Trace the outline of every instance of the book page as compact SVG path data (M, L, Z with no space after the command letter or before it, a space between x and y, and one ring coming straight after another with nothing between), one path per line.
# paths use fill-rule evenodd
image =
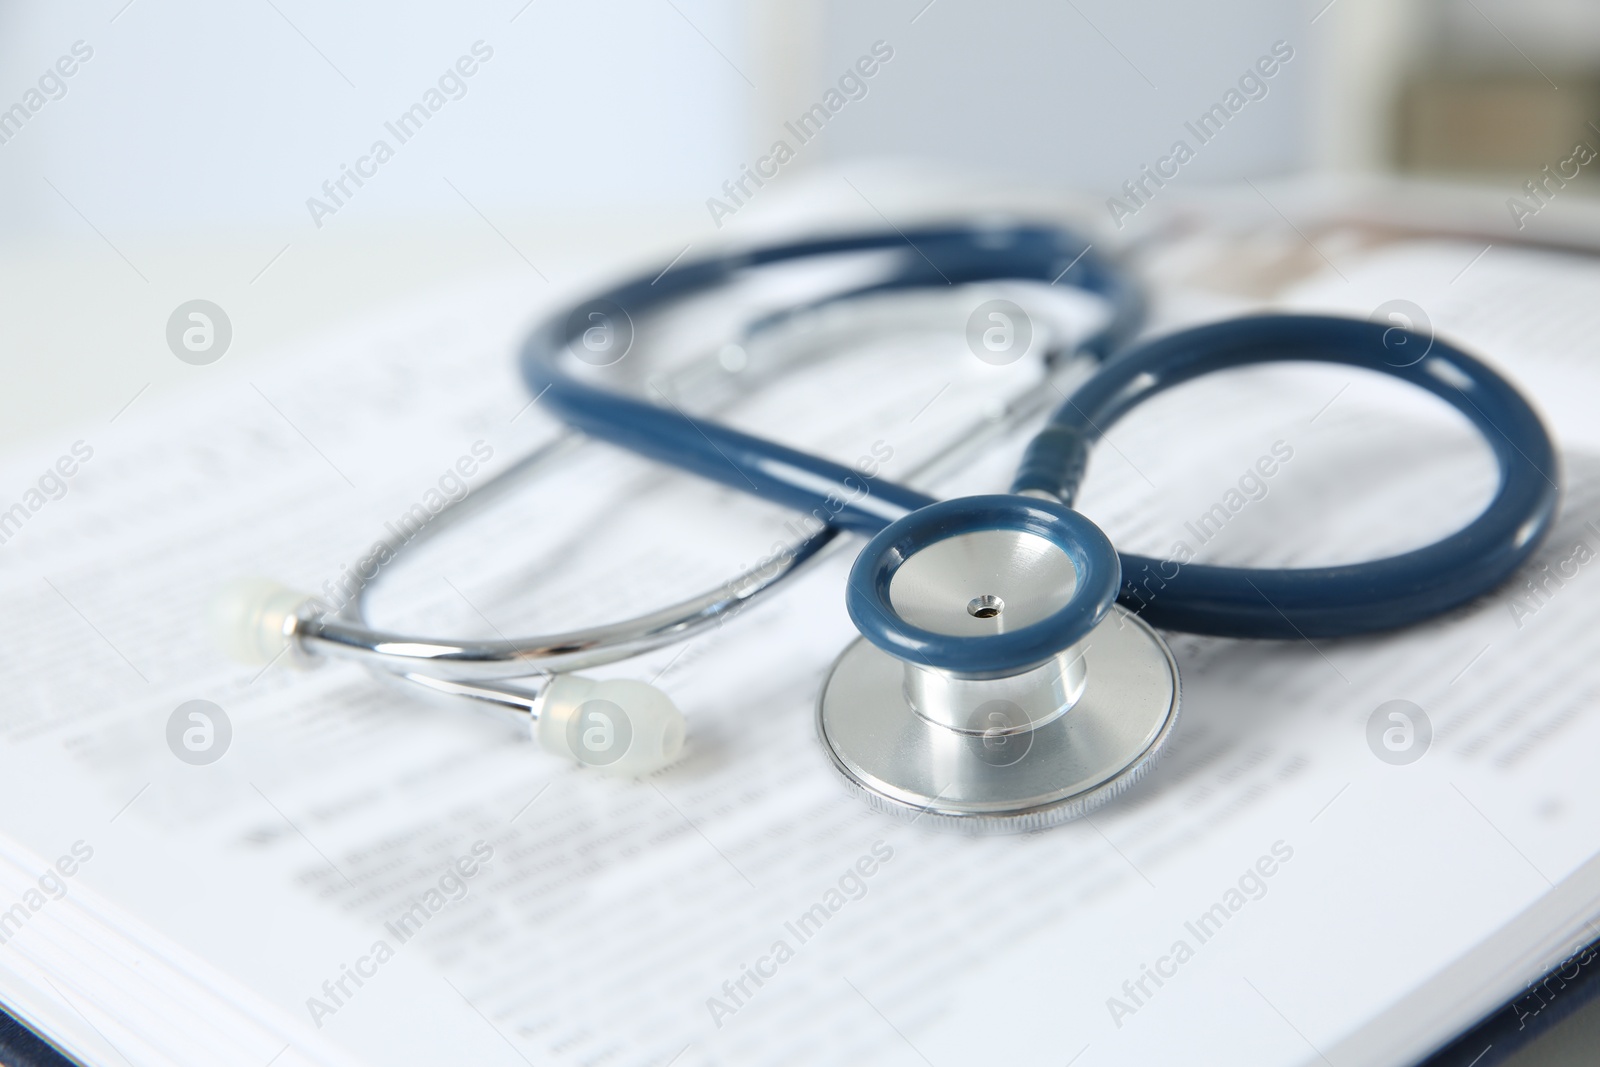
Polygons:
M686 711L691 735L683 761L643 781L613 781L546 755L495 715L435 706L345 663L256 671L223 661L205 633L204 601L226 579L260 573L320 592L429 491L466 491L557 432L519 386L510 356L539 302L509 283L484 286L333 335L248 378L221 365L193 389L13 457L0 485L19 502L62 455L78 457L74 474L0 546L6 613L0 790L8 891L29 915L0 948L0 997L88 1061L276 1063L1100 1063L1313 1061L1538 902L1600 850L1600 791L1583 758L1597 737L1594 570L1577 546L1600 550L1599 463L1581 446L1566 452L1564 518L1529 572L1537 597L1519 581L1453 616L1403 633L1340 641L1265 643L1173 636L1185 692L1178 736L1152 776L1093 817L1039 834L973 841L878 816L847 795L816 743L812 710L823 672L854 634L842 606L847 549L721 629L607 672L656 682ZM1124 548L1165 557L1182 540L1203 560L1278 566L1354 559L1422 544L1470 518L1494 485L1490 457L1457 415L1374 377L1327 369L1269 368L1198 382L1135 413L1098 449L1080 507ZM382 624L467 636L563 629L637 611L717 583L764 555L792 517L590 444L470 526L417 552L372 599ZM882 476L902 479L949 433L1036 379L975 360L958 334L863 339L861 352L729 413L731 421L846 460L888 450ZM168 739L174 714L191 699L222 707L232 736L214 763L185 763ZM1416 762L1388 763L1368 741L1374 713L1392 699L1421 708L1431 735ZM139 988L72 947L78 908L98 917L105 952L161 979ZM1021 437L933 489L944 494L1003 490ZM93 851L33 910L24 889L75 848ZM251 1021L199 1039L181 1021L221 1006ZM1246 500L1222 527L1188 528L1232 492ZM1265 455L1276 462L1271 478L1244 478Z

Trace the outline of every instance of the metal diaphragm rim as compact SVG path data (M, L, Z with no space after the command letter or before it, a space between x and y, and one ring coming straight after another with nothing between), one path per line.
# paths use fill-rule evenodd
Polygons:
M904 663L861 638L847 646L830 669L817 704L817 732L831 763L851 791L876 810L939 829L981 835L1044 829L1086 815L1133 785L1151 769L1174 730L1179 714L1181 692L1177 666L1163 638L1134 614L1118 605L1083 641L1089 676L1082 696L1070 712L1028 734L1028 747L1009 763L982 739L954 733L919 716L904 697Z

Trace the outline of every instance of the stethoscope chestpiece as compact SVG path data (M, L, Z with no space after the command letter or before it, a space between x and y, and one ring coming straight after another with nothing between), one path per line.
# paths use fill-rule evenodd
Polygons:
M940 828L982 834L1042 829L1085 814L1133 784L1151 767L1178 719L1179 687L1177 667L1163 639L1138 617L1115 604L1121 567L1110 541L1092 522L1063 504L1029 496L996 495L960 498L921 508L883 529L861 552L850 573L846 605L862 636L839 656L824 685L817 711L819 735L835 767L853 790L877 809Z

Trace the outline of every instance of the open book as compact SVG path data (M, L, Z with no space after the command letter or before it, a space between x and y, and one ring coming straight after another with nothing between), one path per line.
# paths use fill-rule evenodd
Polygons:
M250 671L223 660L205 632L204 602L227 579L257 573L323 592L414 506L464 493L557 431L520 390L511 359L520 332L549 300L518 283L482 284L309 343L251 376L218 363L183 394L138 401L111 421L41 440L0 467L0 679L0 1003L84 1063L231 1065L965 1063L1372 1065L1410 1063L1499 1005L1524 996L1527 984L1593 940L1600 913L1600 578L1600 459L1593 262L1497 248L1460 273L1482 245L1412 242L1338 252L1338 265L1278 294L1281 305L1361 314L1402 297L1426 309L1435 329L1496 362L1548 413L1564 453L1564 516L1526 574L1482 603L1414 630L1364 639L1274 644L1173 636L1185 691L1177 738L1148 780L1091 818L1035 835L971 841L878 816L845 794L814 739L813 704L822 673L853 633L842 607L843 552L778 597L690 644L616 669L668 690L690 719L685 759L645 781L615 781L555 760L493 716L433 706L345 664ZM1128 550L1270 566L1354 559L1418 545L1469 518L1494 483L1488 451L1444 408L1371 376L1335 369L1271 368L1203 380L1139 410L1099 448L1080 507ZM461 535L430 546L373 599L381 623L436 633L538 632L596 621L722 581L782 536L785 515L589 444ZM971 358L959 334L861 339L872 352L730 412L732 420L845 459L888 453L883 476L904 477L949 427L1021 380ZM1163 265L1165 325L1248 308L1184 283L1185 261ZM1017 441L933 491L1002 490Z

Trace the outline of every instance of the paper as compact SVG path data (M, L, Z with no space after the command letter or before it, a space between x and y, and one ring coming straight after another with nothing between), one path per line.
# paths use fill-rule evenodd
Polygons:
M1092 818L1037 835L970 841L885 819L844 793L814 739L812 707L823 671L853 634L842 607L843 552L778 598L689 644L616 669L663 686L690 716L684 762L641 783L611 781L548 757L494 716L437 708L378 684L352 665L255 673L221 661L204 634L202 604L221 580L262 573L313 591L337 577L462 458L491 450L483 478L555 432L517 383L510 355L535 306L509 283L357 325L264 373L230 372L14 458L0 483L16 499L80 439L94 454L0 549L5 604L0 763L0 889L11 902L80 840L94 853L0 950L0 997L88 1060L138 1063L978 1063L1313 1063L1539 900L1600 850L1600 791L1585 759L1597 742L1594 564L1517 611L1517 586L1440 623L1364 640L1272 644L1174 637L1185 693L1178 736L1150 780ZM1487 451L1435 406L1340 372L1269 371L1196 383L1117 427L1096 454L1081 507L1126 548L1163 556L1183 538L1205 559L1273 565L1352 559L1418 544L1467 518L1493 486ZM420 551L376 600L387 621L426 633L569 628L692 592L761 557L788 517L593 447L471 530ZM1027 370L978 364L958 335L892 343L877 363L842 363L733 419L848 460L887 447L884 477L900 477L944 430L1020 382ZM1567 454L1565 516L1539 559L1558 569L1600 519L1600 464L1580 448ZM233 726L229 751L210 765L185 764L167 747L168 718L194 698L218 703ZM1432 722L1432 748L1412 765L1385 764L1368 745L1368 718L1391 699L1414 701ZM1010 456L1002 449L940 492L1003 490ZM1503 359L1530 382L1587 372L1519 349ZM1187 529L1233 490L1247 498L1223 526ZM1276 456L1276 474L1241 485L1260 456ZM1456 247L1403 253L1471 258Z

